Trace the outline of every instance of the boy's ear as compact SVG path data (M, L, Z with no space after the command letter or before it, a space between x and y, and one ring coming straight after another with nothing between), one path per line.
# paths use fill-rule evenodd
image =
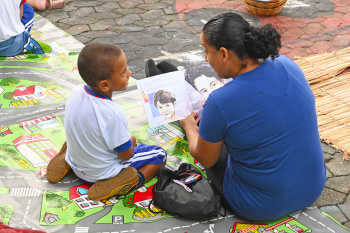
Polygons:
M176 101L173 102L174 106L176 106Z
M104 80L100 81L98 85L101 91L105 92L109 91L109 84L107 80Z

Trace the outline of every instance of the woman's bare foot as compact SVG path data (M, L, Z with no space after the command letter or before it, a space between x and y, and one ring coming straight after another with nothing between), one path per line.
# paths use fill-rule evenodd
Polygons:
M45 10L47 6L47 0L27 0L26 2L35 9L41 11Z

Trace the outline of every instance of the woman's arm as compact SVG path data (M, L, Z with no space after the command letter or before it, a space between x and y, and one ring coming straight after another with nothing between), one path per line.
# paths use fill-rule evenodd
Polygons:
M200 116L196 118L196 111L193 111L187 118L180 121L180 123L186 132L186 135L188 139L189 145L189 150L191 155L202 165L206 168L208 168L212 166L218 161L223 144L223 141L221 141L216 143L212 143L205 140L199 136L197 123L199 122Z

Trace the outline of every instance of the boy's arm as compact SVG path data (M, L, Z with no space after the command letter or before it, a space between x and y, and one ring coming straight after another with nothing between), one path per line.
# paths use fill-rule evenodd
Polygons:
M134 146L132 146L126 150L122 152L119 152L118 155L120 159L124 161L128 160L133 156L134 150Z
M23 3L20 7L20 19L22 19L23 13Z
M117 152L120 159L125 161L130 159L133 156L134 152L134 147L137 146L138 141L136 140L135 136L131 135L130 141L126 143L125 144L125 145L129 145L131 144L131 146L127 149L121 152L116 149L114 150ZM128 144L129 142L130 144Z

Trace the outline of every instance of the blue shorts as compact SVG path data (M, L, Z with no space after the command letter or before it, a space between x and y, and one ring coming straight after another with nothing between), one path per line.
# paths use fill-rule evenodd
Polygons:
M134 152L133 157L126 161L125 160L122 166L122 170L126 168L131 166L138 170L148 164L152 164L156 165L161 164L166 161L167 157L167 154L164 149L158 146L152 145L147 145L141 144L136 147L134 147ZM80 178L83 182L93 186L94 182L90 182Z

